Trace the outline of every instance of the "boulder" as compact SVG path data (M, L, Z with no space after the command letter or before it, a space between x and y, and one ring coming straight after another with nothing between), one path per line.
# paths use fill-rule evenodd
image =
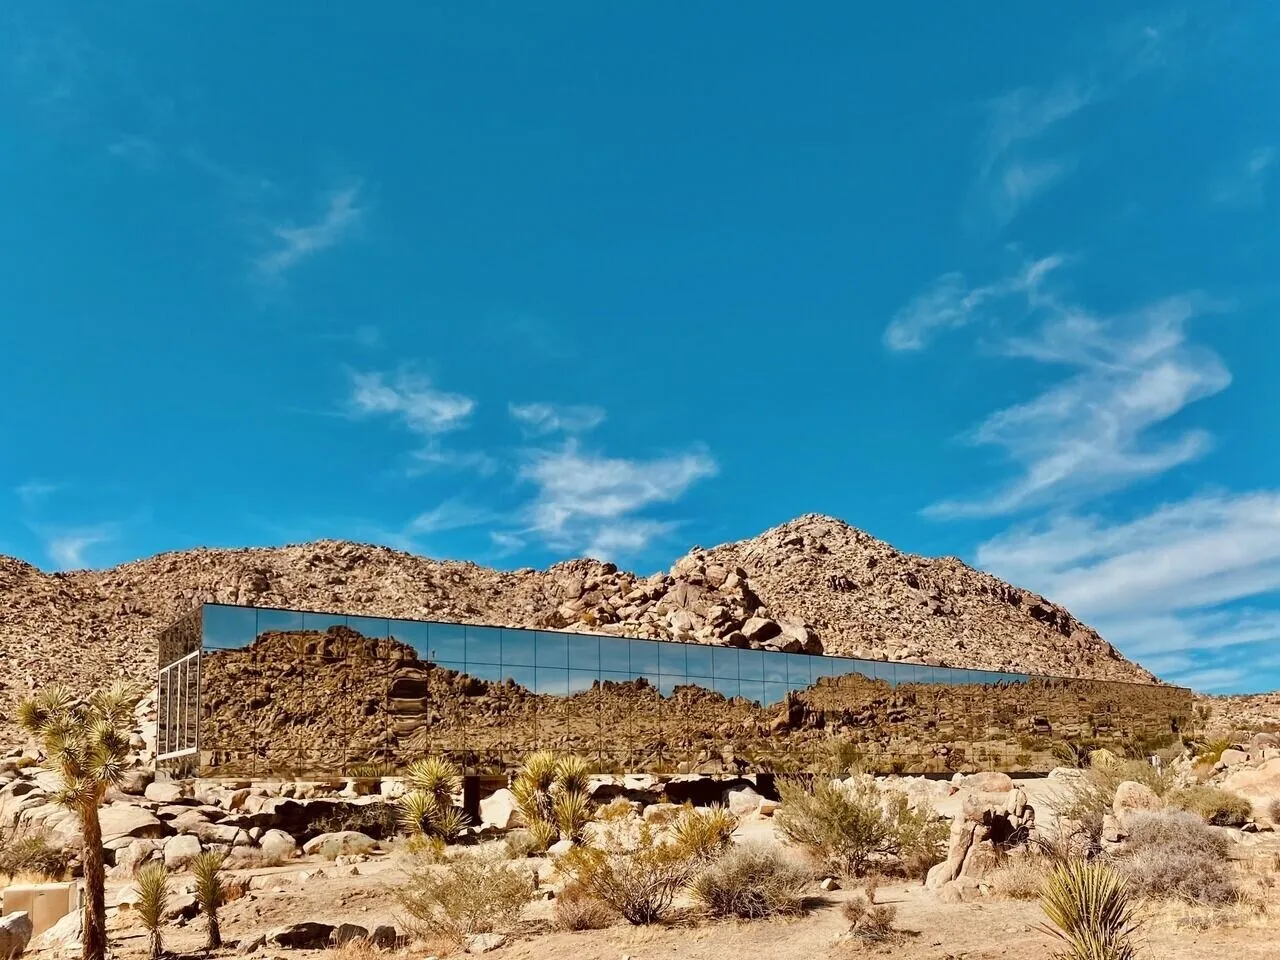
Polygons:
M144 767L138 767L125 772L121 780L117 785L117 790L121 793L134 796L143 796L147 788L154 781L154 771Z
M334 859L339 856L366 854L372 852L377 846L376 841L367 835L356 831L340 831L321 834L308 841L303 848L304 853L310 856L319 856L328 859Z
M144 794L145 798L154 802L164 804L176 804L189 797L188 789L183 784L172 781L160 781L151 783L144 788Z
M0 917L0 960L15 960L24 953L32 938L33 925L28 913L19 911Z
M1128 815L1139 812L1155 812L1163 809L1163 802L1149 787L1134 781L1123 781L1117 787L1112 806L1112 813L1122 826Z
M298 856L298 846L293 836L281 830L271 829L262 834L259 844L264 856L270 859L279 860L289 860Z
M730 813L739 817L745 817L758 811L762 801L762 797L749 787L745 787L740 789L727 791L725 797L727 807Z
M364 927L356 924L343 922L339 924L333 931L330 938L331 946L342 946L353 941L360 940L367 941L370 937L369 931Z
M164 845L162 841L155 839L134 839L126 847L117 851L115 863L126 875L132 875L145 863L161 856L160 852Z
M1240 795L1251 802L1258 819L1270 822L1273 826L1280 827L1280 823L1276 823L1272 820L1273 804L1280 803L1280 758L1267 759L1257 767L1236 769L1229 773L1221 783L1221 788Z
M938 892L940 900L945 903L968 903L981 898L983 894L982 886L979 880L971 876L963 875L942 886Z
M400 937L394 926L383 924L374 928L369 938L372 945L380 949L393 949L400 943Z
M525 825L512 791L504 788L481 800L479 805L481 825L504 831Z
M28 947L32 952L48 950L55 955L68 955L79 954L82 949L82 928L83 911L76 909L66 914L53 925L31 940Z
M984 793L1007 793L1015 788L1015 783L1008 774L1000 772L983 772L967 775L960 775L954 781L958 787Z
M929 889L938 890L960 877L979 879L991 872L999 863L1004 853L1026 841L1035 823L1035 810L1028 804L1025 792L1018 787L1006 793L966 793L960 813L953 823L949 838L947 859L930 870L925 883Z
M171 870L180 870L184 868L197 856L203 851L199 838L191 835L184 834L169 838L164 844L163 855L166 867Z
M165 918L171 920L190 920L195 918L199 912L199 905L193 894L179 891L171 894L165 910Z
M1247 763L1249 759L1249 755L1244 751L1237 749L1227 749L1222 751L1218 765L1219 768L1226 769Z
M151 838L164 837L170 832L167 826L146 809L128 804L114 804L101 808L100 819L104 844L125 838Z
M465 949L468 954L481 954L490 952L499 948L506 943L506 936L498 933L480 933L470 935L466 938Z
M318 922L301 922L273 930L266 935L266 944L285 949L321 949L328 946L335 929L332 925Z

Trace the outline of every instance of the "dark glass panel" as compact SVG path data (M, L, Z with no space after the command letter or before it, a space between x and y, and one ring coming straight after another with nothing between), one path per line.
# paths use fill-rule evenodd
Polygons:
M569 692L569 681L568 670L564 668L551 668L537 667L536 672L536 679L535 692L541 696L567 697Z
M502 667L502 678L504 682L510 681L530 692L534 692L536 688L535 667L509 664Z
M686 644L686 674L690 679L695 678L709 679L714 676L713 665L712 648L701 644Z
M613 673L628 674L630 669L629 641L625 639L608 637L599 637L599 649L600 667L603 672Z
M764 685L762 681L754 680L741 680L740 687L741 696L757 704L762 705L764 700Z
M501 642L502 630L495 628L466 625L466 663L471 664L501 664Z
M630 643L629 657L629 673L633 676L643 676L656 679L659 673L659 642L632 639Z
M674 695L676 687L684 685L687 682L683 676L661 675L658 680L658 687L659 691L664 698L668 698Z
M789 686L793 689L804 689L812 682L811 669L812 656L803 654L786 654L787 678Z
M764 698L765 706L771 706L782 702L785 698L788 688L787 683L773 682L766 681L763 685L764 687Z
M568 636L562 633L544 632L537 632L536 637L536 665L540 667L565 667L569 666L568 649Z
M736 678L732 679L728 678L717 678L713 680L713 689L718 693L727 698L732 698L740 695L740 683Z
M763 659L763 679L768 682L774 682L787 683L787 663L786 654L765 652L761 654Z
M716 679L739 679L739 649L731 647L718 647L712 647L713 675Z
M743 649L738 651L738 662L739 676L742 680L755 681L762 681L764 677L765 653L758 650Z
M257 610L252 608L212 605L204 605L202 617L203 645L205 649L242 649L249 646L256 637Z
M433 625L422 622L403 620L389 620L388 631L391 638L401 644L411 648L418 659L425 661L438 659L461 659L460 655L452 658L442 657L437 649L433 656L433 638L429 635Z
M569 634L567 638L568 656L568 664L571 669L589 671L598 673L600 666L600 640L596 637Z
M683 678L686 674L686 643L664 642L659 645L659 672L665 676Z
M534 666L536 655L535 647L536 643L534 632L509 629L502 629L501 634L501 661L504 666Z

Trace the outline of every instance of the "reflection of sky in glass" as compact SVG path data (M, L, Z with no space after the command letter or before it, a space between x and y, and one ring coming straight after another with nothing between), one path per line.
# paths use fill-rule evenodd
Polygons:
M575 670L570 669L569 674L570 693L581 693L591 690L593 686L597 681L599 677L598 670L587 671Z
M570 667L575 669L596 671L600 670L600 642L598 638L593 637L569 635L568 640L568 662Z
M731 647L714 647L712 651L713 669L713 676L718 679L739 679L739 650Z
M629 671L635 676L645 676L656 677L659 672L659 643L652 641L630 640L630 662Z
M713 677L712 651L710 647L698 644L686 645L686 655L687 661L686 672L689 677L709 678Z
M599 645L601 670L618 673L627 674L630 668L630 662L627 639L601 638Z
M536 669L535 692L542 695L567 696L569 691L568 669L564 668L544 668L540 667Z
M309 631L325 632L332 626L346 626L346 616L323 613L303 613L303 629Z
M513 665L533 666L535 662L535 634L513 630L505 629L501 631L501 661L504 666Z
M501 664L501 629L466 625L466 659L468 663L478 663Z
M672 677L683 678L686 672L686 645L679 643L664 643L659 646L659 670L661 674Z
M347 626L365 637L379 639L385 638L388 634L388 621L384 618L356 616L347 616Z
M257 630L259 634L271 631L296 631L302 629L303 616L300 612L281 610L259 609L257 613Z
M565 667L569 664L567 635L548 632L537 632L536 637L536 662L537 666L556 667Z
M205 605L202 618L203 646L208 649L240 649L249 646L257 636L257 611L253 609L225 606Z
M755 681L764 680L764 669L765 655L763 651L753 650L740 650L738 663L739 675L742 680Z
M535 688L535 668L531 666L515 665L509 665L503 664L502 672L504 681L509 679L528 690L532 692Z

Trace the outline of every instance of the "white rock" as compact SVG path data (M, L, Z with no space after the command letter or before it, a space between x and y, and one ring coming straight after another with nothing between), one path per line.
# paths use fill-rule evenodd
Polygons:
M481 824L503 831L524 825L523 818L520 813L512 791L503 788L480 801L479 807Z
M320 835L310 840L304 845L303 850L307 855L318 856L334 860L337 856L369 853L375 849L377 844L371 837L356 831L340 831Z
M286 860L295 858L298 854L298 848L295 838L287 832L276 829L269 829L260 837L259 844L264 856L273 859Z
M198 837L184 834L172 837L165 843L163 852L164 860L166 867L172 870L179 870L186 867L188 863L202 852L201 842Z

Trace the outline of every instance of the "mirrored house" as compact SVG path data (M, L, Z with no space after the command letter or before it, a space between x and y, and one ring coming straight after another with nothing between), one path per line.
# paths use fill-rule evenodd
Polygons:
M703 773L828 771L836 755L878 772L939 773L956 770L1044 771L1053 768L1054 742L1084 740L1116 749L1150 751L1175 743L1192 713L1190 690L1168 686L1071 679L617 637L206 603L161 633L159 648L159 764L177 776L325 778L396 769L427 755L447 755L473 774L501 773L519 765L527 753L544 748L588 758L600 772Z

